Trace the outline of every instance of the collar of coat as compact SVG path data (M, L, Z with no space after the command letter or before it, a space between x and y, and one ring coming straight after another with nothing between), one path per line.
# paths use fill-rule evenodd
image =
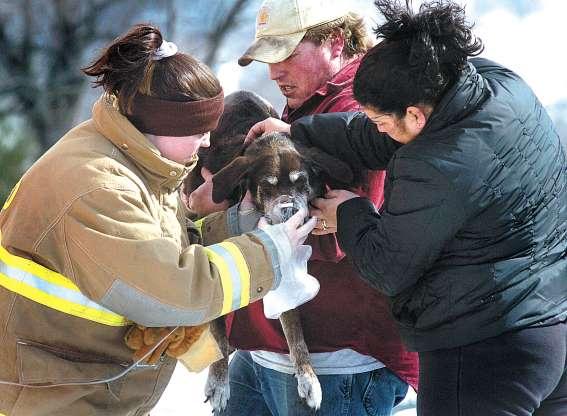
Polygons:
M183 165L163 157L158 149L124 116L119 112L116 98L110 95L104 94L93 105L93 120L98 131L139 167L149 181L160 187L165 187L170 191L179 187L186 176L195 167L197 160L196 156L188 165Z
M474 59L469 61L456 82L449 88L435 108L420 136L426 136L432 134L457 123L468 116L472 112L477 111L479 105L487 96L485 81L474 65L478 61Z

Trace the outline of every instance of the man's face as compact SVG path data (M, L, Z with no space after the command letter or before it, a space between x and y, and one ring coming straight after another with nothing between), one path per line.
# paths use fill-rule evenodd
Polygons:
M285 60L279 63L269 64L269 72L270 78L276 82L282 93L287 99L287 103L290 108L294 109L300 106L318 89L331 79L335 71L332 64L331 42L328 41L319 46L310 41L302 41L296 48L292 55Z

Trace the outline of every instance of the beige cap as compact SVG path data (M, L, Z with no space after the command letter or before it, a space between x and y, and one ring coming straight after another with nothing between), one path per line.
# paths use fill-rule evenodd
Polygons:
M265 0L259 10L256 20L256 28L255 41L238 60L239 65L246 66L254 60L266 63L275 63L283 61L291 55L304 36L308 29L340 18L348 14L348 9L342 4L346 1L336 0Z

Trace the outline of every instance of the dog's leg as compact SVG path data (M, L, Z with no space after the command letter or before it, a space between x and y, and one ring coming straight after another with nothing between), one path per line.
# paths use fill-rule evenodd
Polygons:
M304 339L303 332L299 312L295 310L291 310L281 314L280 320L290 351L290 358L295 368L298 385L298 392L300 397L303 398L312 409L319 410L322 399L322 392L320 384L311 364L309 353L307 346Z
M228 357L231 351L226 334L226 329L224 317L220 317L210 323L211 331L220 348L223 358L213 363L209 368L205 389L205 394L206 398L205 402L209 400L214 412L219 412L225 409L230 396L230 391L228 373Z

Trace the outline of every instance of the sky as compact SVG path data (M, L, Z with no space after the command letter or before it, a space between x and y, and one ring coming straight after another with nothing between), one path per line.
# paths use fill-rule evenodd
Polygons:
M567 14L567 0L470 0L459 4L465 4L469 22L475 22L475 34L483 40L485 47L482 56L504 65L516 72L531 86L540 100L549 111L556 123L567 123L567 49L564 45L565 21ZM169 416L184 415L201 416L210 415L210 406L202 403L206 371L196 375L190 374L183 368L179 367L176 371L172 382L152 415L159 416ZM227 94L242 87L254 90L254 86L263 85L259 92L275 104L276 108L281 109L284 103L278 91L270 82L267 75L267 65L254 63L244 69L238 66L232 58L217 68L217 74ZM372 25L376 15L372 0L351 0L355 10L363 14ZM253 37L253 27L248 34L250 41Z
M485 43L485 49L483 56L498 61L516 72L523 77L536 93L541 102L547 107L553 107L567 102L567 57L563 43L565 19L567 12L567 2L563 0L476 0L471 2L472 10L477 14L475 31Z

